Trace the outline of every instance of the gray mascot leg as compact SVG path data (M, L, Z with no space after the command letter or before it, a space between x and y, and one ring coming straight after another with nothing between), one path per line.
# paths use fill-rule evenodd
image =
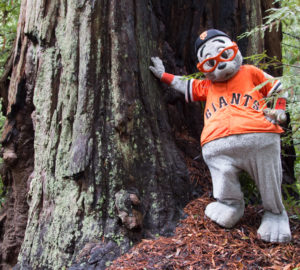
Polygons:
M258 236L262 239L269 242L285 242L290 241L291 235L288 218L282 203L281 192L281 185L282 175L280 155L280 135L271 133L254 133L252 134L234 135L215 140L204 145L203 148L203 157L209 168L213 179L213 187L214 197L218 200L207 206L205 213L208 217L220 225L227 228L233 227L243 215L244 207L243 196L238 179L238 171L245 170L251 175L259 189L265 211L260 228L258 230Z
M258 237L267 242L289 242L291 239L291 234L288 217L282 202L281 186L282 180L282 172L280 152L280 135L272 133L262 133L253 153L253 158L248 162L244 162L243 167L253 178L260 191L262 202L265 212L263 216L261 224L258 230ZM254 140L258 139L254 137Z
M238 174L240 170L235 164L234 159L232 156L234 153L228 136L227 138L218 139L208 143L203 146L202 151L204 159L210 170L213 184L213 194L217 201L209 204L206 208L205 215L221 226L226 228L230 228L234 226L244 214L244 202L243 195L239 181Z

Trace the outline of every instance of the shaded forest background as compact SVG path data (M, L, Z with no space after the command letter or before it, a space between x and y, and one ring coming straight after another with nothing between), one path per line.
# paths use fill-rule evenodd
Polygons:
M172 235L179 219L185 216L183 209L186 204L204 193L202 184L211 180L201 156L199 140L203 124L202 114L203 104L186 104L183 97L158 82L148 70L151 56L158 55L164 60L168 72L176 74L190 74L196 72L196 57L194 51L194 41L199 33L209 28L218 28L234 38L262 24L267 10L280 5L269 1L155 1L57 1L24 0L18 5L18 1L2 1L1 6L4 31L12 33L2 38L2 54L7 64L1 71L0 91L3 106L2 111L6 118L2 135L3 157L2 175L4 199L0 217L1 263L3 269L65 269L103 269L114 259L145 238ZM280 28L262 35L255 33L237 42L244 57L265 52L268 57L282 58L281 42L283 33ZM284 181L290 184L294 182L293 163L295 159L294 147L289 145L286 149L288 156L284 158ZM282 75L283 69L269 66L268 72L275 76ZM20 6L20 14L16 36L14 20ZM88 258L93 258L93 263L89 265Z

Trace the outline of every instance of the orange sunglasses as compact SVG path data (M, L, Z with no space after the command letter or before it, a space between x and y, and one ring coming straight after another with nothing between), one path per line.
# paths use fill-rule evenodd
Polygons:
M208 58L203 61L202 62L197 64L197 67L200 72L202 72L206 73L214 71L218 65L219 62L226 62L230 61L234 59L238 51L238 47L236 43L234 41L233 43L234 45L224 48L217 56Z

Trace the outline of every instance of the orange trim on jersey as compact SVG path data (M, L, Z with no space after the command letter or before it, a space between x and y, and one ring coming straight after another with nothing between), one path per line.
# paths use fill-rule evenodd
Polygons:
M201 145L213 140L231 135L238 134L266 132L275 133L282 133L283 131L279 125L274 125L265 118L263 111L266 107L264 99L277 81L273 83L268 83L258 90L252 90L257 86L268 80L265 76L262 70L250 65L244 65L234 77L225 82L212 82L208 80L194 80L192 92L194 101L206 101L206 105L204 113L204 126L201 137Z
M174 78L174 75L172 74L167 73L163 73L161 80L162 82L168 84L169 86L172 82Z

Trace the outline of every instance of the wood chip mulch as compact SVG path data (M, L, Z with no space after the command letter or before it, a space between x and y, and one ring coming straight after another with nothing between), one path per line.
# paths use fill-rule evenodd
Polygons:
M185 211L188 215L187 219L182 220L177 228L173 237L160 237L154 240L144 240L133 248L127 253L113 262L109 269L118 270L152 270L157 269L168 270L185 269L189 270L204 269L260 269L289 270L300 269L300 224L299 220L290 218L290 222L293 238L292 242L287 244L276 244L266 243L256 238L256 232L261 221L262 211L259 207L247 206L243 219L231 230L222 228L214 223L204 216L204 210L206 206L211 200L207 194L193 201L186 206Z

